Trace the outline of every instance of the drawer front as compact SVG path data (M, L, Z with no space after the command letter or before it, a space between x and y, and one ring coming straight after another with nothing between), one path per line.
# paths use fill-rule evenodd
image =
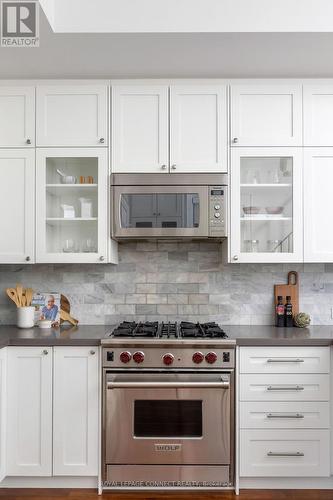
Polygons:
M264 476L277 477L291 477L306 476L310 477L321 476L329 476L330 472L330 461L329 448L330 438L328 430L276 430L273 438L271 430L242 430L240 434L240 476L245 476L260 477Z
M304 375L271 374L264 376L257 374L251 374L247 375L241 375L240 380L240 401L329 401L329 390L330 384L329 375Z
M240 427L247 429L302 429L306 428L311 429L329 429L329 402L272 402L273 401L261 402L240 402Z
M330 347L274 347L273 348L261 347L249 348L245 347L240 349L240 373L329 373L330 369Z

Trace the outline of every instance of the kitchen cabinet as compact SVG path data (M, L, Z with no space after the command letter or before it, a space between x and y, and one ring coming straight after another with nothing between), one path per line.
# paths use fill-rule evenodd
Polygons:
M0 263L33 263L35 259L34 255L35 235L35 154L33 150L22 148L20 149L0 149L0 231L1 235L0 242Z
M42 347L9 347L7 361L8 365L7 374L7 476L52 476L52 348Z
M186 172L227 172L227 94L225 85L206 85L175 85L170 87L170 162L171 172L179 173Z
M168 87L164 85L113 85L112 90L112 172L119 173L150 173L167 172L169 168L168 121Z
M333 146L333 84L305 84L303 87L303 99L304 121L304 146Z
M0 351L0 483L6 475L6 423L7 401L7 348L2 348Z
M20 147L33 148L35 144L35 87L9 86L0 86L0 147L11 148Z
M38 262L83 263L92 263L103 262L107 260L107 253L108 233L107 229L108 217L108 176L107 153L106 149L74 148L41 148L37 150L36 183L36 193L37 205L36 230L37 234L36 255ZM65 180L69 180L73 183L63 183L64 178L59 175L58 170L67 176Z
M76 476L98 476L99 424L99 391L98 348L88 347L54 347L54 395L53 434L53 474L59 476L69 475Z
M303 225L302 202L302 150L298 148L232 148L231 159L231 189L230 262L303 262Z
M231 146L302 146L302 86L291 84L250 84L231 84Z
M330 221L333 214L332 199L333 168L333 148L306 148L304 154L304 262L322 262L326 263L333 262L333 235L328 226L328 221Z
M37 86L36 95L36 116L37 146L55 146L59 147L68 146L76 147L85 146L93 147L100 146L108 146L108 89L106 85L60 85L45 85Z
M330 473L330 347L241 347L239 359L239 457L240 477L328 477Z

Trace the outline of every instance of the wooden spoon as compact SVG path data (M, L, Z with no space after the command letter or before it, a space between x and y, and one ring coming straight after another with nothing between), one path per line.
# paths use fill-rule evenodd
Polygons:
M21 284L19 282L16 286L16 289L19 303L19 307L23 306L22 305L23 288Z
M20 306L16 290L13 288L7 288L6 291L7 294L10 299L14 302L17 307L21 307Z
M32 299L33 297L33 293L34 293L32 288L28 288L25 290L26 302L26 306L31 306Z

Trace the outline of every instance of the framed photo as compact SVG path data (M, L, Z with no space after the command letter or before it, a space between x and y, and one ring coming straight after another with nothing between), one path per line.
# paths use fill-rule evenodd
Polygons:
M56 327L60 325L60 317L61 297L61 293L51 292L39 292L34 294L31 305L35 307L35 324L38 324L38 321L43 320L48 320L52 321L52 327Z

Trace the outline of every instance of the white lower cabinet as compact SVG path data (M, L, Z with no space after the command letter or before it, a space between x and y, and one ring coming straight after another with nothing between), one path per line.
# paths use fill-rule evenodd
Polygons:
M6 374L7 366L7 348L2 348L0 351L0 483L6 475L6 416L7 402L6 400L7 394L6 382L7 378Z
M240 477L328 477L330 473L330 347L245 347L240 349L239 406L239 465Z
M287 477L322 476L329 476L330 472L330 463L328 459L330 451L330 435L329 430L296 430L292 429L284 430L253 430L243 429L240 434L240 475L245 477L248 476L268 476L272 477L283 476Z
M59 347L8 347L7 370L6 452L7 456L5 471L1 462L0 467L1 476L98 476L99 438L99 390L98 347ZM0 373L2 374L3 361L0 352ZM1 397L4 384L0 383ZM0 415L2 421L2 411ZM2 445L2 435L0 449Z
M14 476L52 476L52 348L34 347L8 347L7 394L7 475Z
M98 349L87 347L54 347L54 403L53 426L53 475L94 476L98 475L98 452L99 428L98 407L99 403L98 390Z

